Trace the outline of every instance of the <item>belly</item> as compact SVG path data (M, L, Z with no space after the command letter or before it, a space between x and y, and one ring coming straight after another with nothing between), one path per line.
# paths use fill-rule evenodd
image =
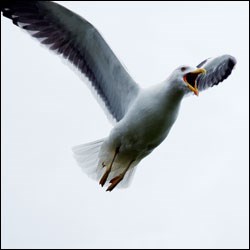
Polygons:
M118 124L113 130L110 137L113 142L120 147L120 153L126 155L132 155L137 158L141 159L147 155L163 141L167 136L171 128L175 121L177 116L178 110L170 109L170 111L166 113L160 111L159 109L155 110L144 110L143 111L133 112L131 116L129 116Z

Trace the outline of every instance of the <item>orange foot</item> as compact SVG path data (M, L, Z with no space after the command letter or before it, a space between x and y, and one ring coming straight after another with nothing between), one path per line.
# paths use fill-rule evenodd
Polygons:
M111 169L106 169L106 171L99 182L99 184L103 187L106 182L109 175L111 171Z
M110 181L111 185L108 187L106 191L110 191L111 192L123 179L123 175L118 175L120 176L117 176L111 180Z

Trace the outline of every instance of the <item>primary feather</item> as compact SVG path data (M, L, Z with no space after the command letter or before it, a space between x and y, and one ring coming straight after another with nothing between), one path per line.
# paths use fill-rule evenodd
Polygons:
M64 7L56 3L47 1L3 1L1 4L1 10L4 16L11 19L14 24L28 31L34 37L39 39L41 43L46 45L52 50L62 55L71 62L85 75L87 76L95 90L100 96L108 110L116 121L121 120L132 102L138 94L139 88L97 30L94 26L78 15Z
M199 90L200 91L204 90L215 85L217 85L228 77L231 73L236 63L236 59L232 56L228 55L225 55L214 58L211 59L211 58L204 61L197 66L197 68L203 67L202 68L206 69L206 74L199 75L197 79L197 86Z

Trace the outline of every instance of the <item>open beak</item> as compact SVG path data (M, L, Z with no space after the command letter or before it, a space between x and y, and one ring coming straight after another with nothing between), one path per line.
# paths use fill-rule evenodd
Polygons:
M192 91L193 91L196 96L200 95L199 94L198 87L197 89L197 84L196 80L199 74L206 74L206 70L202 68L197 68L197 69L184 75L183 80L187 83L187 87Z

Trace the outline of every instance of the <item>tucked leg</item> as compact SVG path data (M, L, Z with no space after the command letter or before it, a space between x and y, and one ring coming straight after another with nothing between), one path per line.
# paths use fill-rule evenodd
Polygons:
M122 173L119 175L110 180L111 185L108 187L106 191L110 191L111 192L123 179L129 168L134 161L135 160L132 160Z
M116 149L116 150L113 158L110 165L108 166L107 167L105 172L101 179L100 179L99 183L101 186L105 186L103 185L105 184L110 173L112 168L112 166L118 153L119 153L119 148ZM105 167L105 165L106 164L102 163L102 166Z

